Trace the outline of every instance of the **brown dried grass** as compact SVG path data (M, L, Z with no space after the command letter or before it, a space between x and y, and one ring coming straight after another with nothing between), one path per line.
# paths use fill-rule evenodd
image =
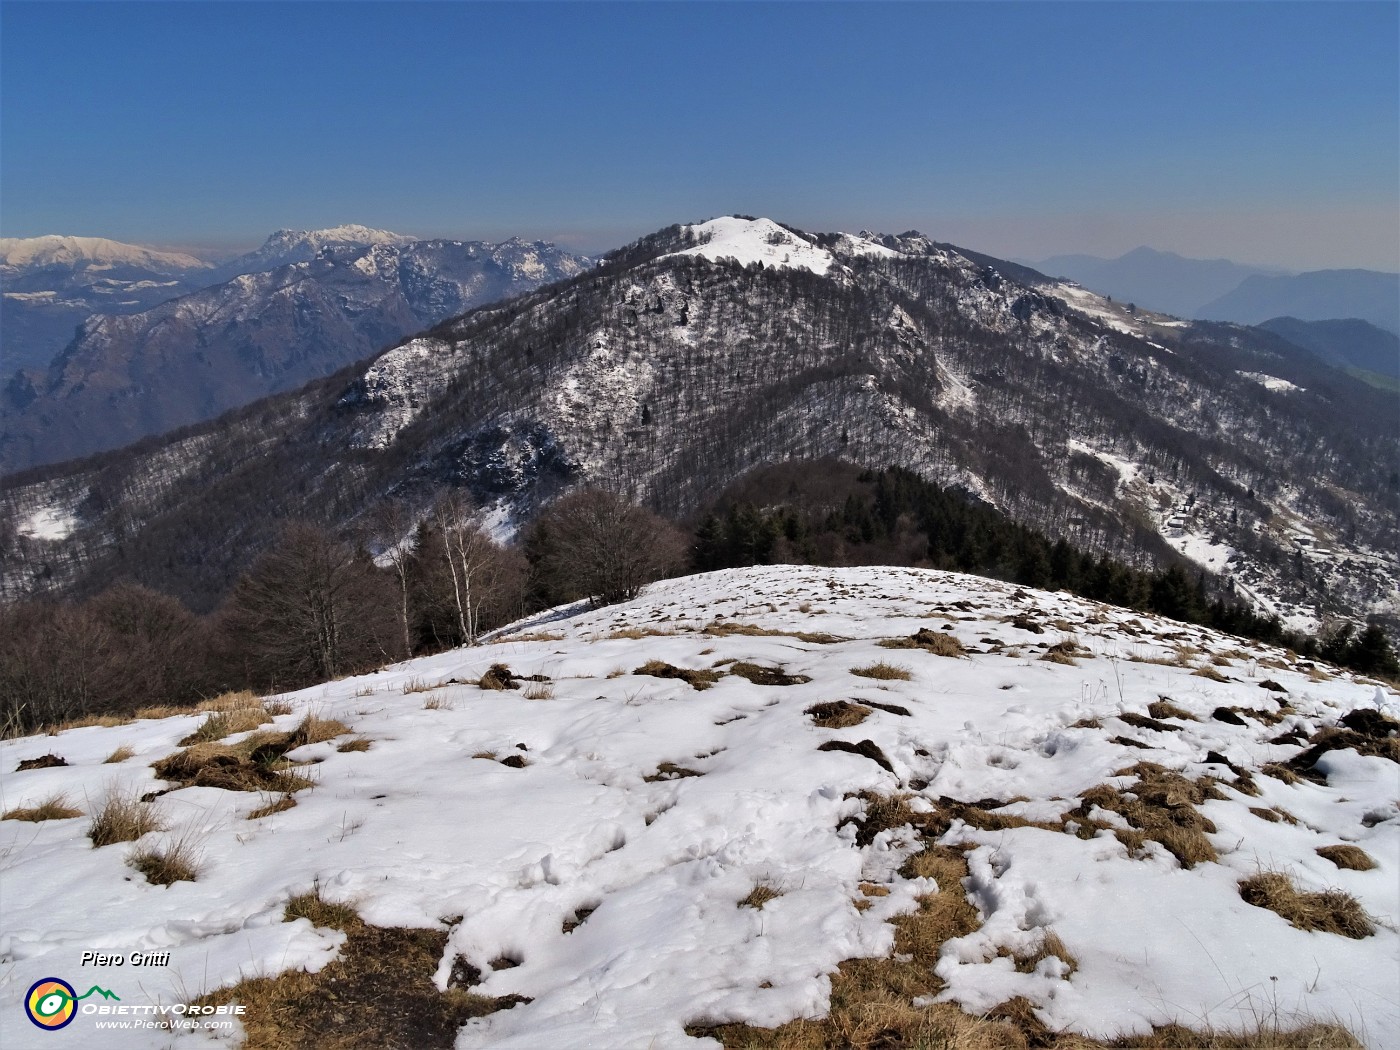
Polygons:
M869 665L851 668L850 673L863 677L879 680L896 680L909 681L912 677L911 673L907 668L882 661Z
M0 816L4 820L17 820L29 822L39 822L62 819L71 819L82 815L82 811L73 807L65 794L59 793L48 797L31 807L10 809Z
M1316 848L1315 852L1323 858L1331 861L1340 869L1363 871L1372 870L1377 866L1373 858L1361 848L1346 843Z
M1273 911L1298 929L1308 931L1314 930L1338 934L1353 939L1361 939L1375 934L1375 926L1354 896L1337 889L1315 892L1300 892L1287 875L1280 872L1263 872L1240 882L1240 896L1249 904Z
M134 841L151 832L165 829L163 823L150 803L144 802L134 793L112 788L100 800L87 834L95 848L121 842Z

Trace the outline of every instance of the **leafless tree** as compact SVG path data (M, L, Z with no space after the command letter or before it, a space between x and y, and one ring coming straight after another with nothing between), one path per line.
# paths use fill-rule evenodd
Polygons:
M414 651L411 626L411 568L415 549L417 520L410 506L402 500L391 499L377 505L371 516L368 528L370 539L381 552L379 561L388 563L399 589L399 615L405 657L412 656Z
M598 605L635 598L644 584L680 569L686 558L686 540L671 523L613 493L600 489L584 489L563 497L546 512L537 531L537 569L549 578L549 591L561 599L588 598Z
M481 633L487 609L499 601L510 576L510 561L481 526L480 515L464 495L454 492L439 503L433 516L452 583L453 597L462 638L466 644L474 644Z

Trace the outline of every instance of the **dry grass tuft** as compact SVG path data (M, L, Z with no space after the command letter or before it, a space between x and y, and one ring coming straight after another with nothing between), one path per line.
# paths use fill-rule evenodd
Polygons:
M1119 1038L1110 1044L1113 1048L1158 1050L1287 1050L1364 1050L1363 1045L1355 1036L1341 1026L1325 1024L1311 1024L1287 1030L1266 1022L1256 1029L1245 1031L1228 1031L1209 1028L1194 1029L1175 1024L1156 1029L1151 1034Z
M323 742L351 732L349 727L337 720L321 718L314 714L308 713L303 720L290 735L288 750L305 745Z
M1161 699L1148 705L1148 715L1155 719L1173 718L1185 721L1199 721L1194 715L1166 699Z
M270 716L274 717L287 715L293 713L293 707L288 701L276 701L270 700L263 703L264 711Z
M135 752L132 747L126 745L122 745L117 748L104 760L104 764L113 764L122 762L127 760L134 756Z
M880 680L898 680L907 681L912 679L911 673L907 668L882 661L869 665L850 669L851 673L860 676Z
M1210 666L1202 666L1191 672L1193 676L1205 678L1216 682L1225 683L1232 681Z
M366 752L372 747L372 742L369 738L358 737L341 744L337 748L337 753L347 753Z
M1371 856L1362 849L1352 845L1340 844L1318 848L1314 851L1323 858L1331 861L1340 869L1363 871L1374 869L1377 865Z
M555 695L554 683L547 681L540 682L536 681L530 684L523 693L524 700L552 700Z
M478 681L479 689L490 691L501 691L517 689L519 685L519 679L506 664L497 663L491 665Z
M807 683L811 681L809 676L788 674L781 668L774 668L743 661L736 661L729 666L728 673L744 678L753 684L763 686L787 686Z
M66 795L59 793L46 798L33 807L12 809L5 812L0 819L33 822L74 818L82 815L81 811L72 807Z
M835 729L847 728L860 724L871 714L871 708L842 700L814 704L803 712L812 718L815 725L822 728Z
M821 632L809 632L791 631L763 628L756 625L740 623L732 623L716 620L707 625L703 630L707 634L722 636L789 637L812 644L834 644L850 640L843 637Z
M200 1006L239 1002L248 1008L243 1020L245 1050L361 1050L368 1047L402 1050L452 1047L459 1028L469 1020L530 1000L517 996L494 998L478 995L460 986L459 975L466 974L480 980L480 973L459 961L447 992L438 991L433 979L449 935L444 930L372 927L357 920L345 928L346 940L337 958L315 974L297 970L270 977L251 978L199 998Z
M431 693L424 701L423 706L423 710L453 710L454 706L452 702L446 695L439 693Z
M765 884L759 883L745 897L738 902L737 907L746 907L761 911L765 904L781 896L781 892Z
M181 740L179 746L185 746L222 739L228 736L253 730L270 721L270 717L259 703L255 705L212 711L194 732Z
M1248 904L1274 911L1297 929L1330 932L1354 939L1361 939L1375 934L1375 926L1354 896L1333 888L1319 893L1300 892L1287 875L1279 872L1263 872L1240 882L1240 895Z
M1078 961L1054 931L1046 929L1043 933L1040 944L1034 951L1013 955L1015 969L1022 973L1034 973L1039 965L1046 959L1054 957L1062 963L1061 976L1066 978L1078 970Z
M881 647L889 649L922 649L939 656L954 658L964 656L966 649L957 638L949 634L920 628L913 636L883 640L878 643Z
M349 904L326 901L321 895L318 884L311 892L291 897L284 910L284 921L289 922L304 918L318 928L332 928L347 932L361 927L363 923L357 911Z
M291 809L297 804L293 795L289 793L270 800L263 805L256 808L247 815L247 819L252 820L258 819Z
M122 842L139 840L144 834L165 829L164 825L150 803L143 802L133 793L125 793L113 787L101 800L88 831L88 836L92 840L94 848Z
M256 732L235 744L215 742L196 744L176 752L153 764L157 777L186 786L206 786L238 791L256 791L283 794L301 790L313 785L309 779L289 771L291 764L283 755L332 727L339 727L340 732L348 731L338 722L325 722L309 716L293 733Z
M1156 841L1175 856L1184 868L1192 868L1198 863L1218 860L1218 854L1205 835L1216 831L1215 825L1199 813L1196 806L1207 800L1225 798L1214 786L1215 781L1208 777L1193 781L1153 763L1142 762L1130 768L1116 772L1117 776L1137 776L1137 782L1124 790L1104 783L1084 793L1075 815L1085 820L1080 830L1091 833L1097 827L1088 815L1094 806L1117 813L1127 820L1132 829L1113 829L1115 835L1130 852L1137 852L1147 840Z
M43 734L53 735L72 729L92 727L114 727L129 724L134 720L131 716L115 714L90 714L68 719L52 725L45 726L37 731L18 731L0 736L19 736ZM182 710L177 713L189 713Z
M163 846L152 846L139 849L127 858L127 864L145 876L148 882L155 885L170 885L179 881L196 881L199 871L199 852L194 843L189 837L183 836Z
M697 690L704 691L719 681L720 674L712 670L696 670L677 667L663 661L653 659L634 670L632 674L685 681Z
M138 720L158 720L189 715L193 713L193 709L187 706L169 705L157 705L137 709L134 714L134 718Z
M239 690L226 692L210 699L201 702L194 707L197 712L224 712L262 707L261 698L250 690Z

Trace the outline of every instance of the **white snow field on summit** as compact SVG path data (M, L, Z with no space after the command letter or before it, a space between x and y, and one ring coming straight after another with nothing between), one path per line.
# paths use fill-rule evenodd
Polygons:
M62 794L84 817L35 823L0 820L0 1047L97 1045L90 1015L41 1036L21 1006L27 988L45 976L112 988L126 1004L175 1004L253 976L326 966L346 936L283 916L289 898L310 892L353 905L368 924L439 929L448 937L435 981L443 989L458 955L484 975L475 993L531 999L465 1025L457 1047L705 1048L684 1026L736 1021L765 1026L825 1015L839 962L894 952L893 919L930 893L967 894L981 927L944 945L936 966L944 999L975 1015L1022 995L1049 1028L1107 1039L1174 1022L1219 1030L1320 1021L1344 1024L1370 1048L1400 1050L1400 766L1354 749L1328 751L1316 764L1322 776L1288 782L1261 769L1299 754L1307 738L1354 709L1395 716L1400 697L1386 686L1304 666L1281 651L1172 621L959 574L899 568L761 567L662 581L623 606L555 610L498 633L495 640L280 696L291 708L263 729L291 730L309 713L343 722L369 750L339 751L347 736L288 752L313 783L288 810L249 820L266 796L205 786L173 789L152 802L167 830L95 849L86 834L95 804L111 788L145 794L167 787L151 768L204 720L197 714L0 741L0 806L8 812ZM955 819L938 841L969 846L965 886L897 874L922 842L909 824L856 845L862 793L908 795L914 812L934 812L942 799L1006 801L996 812L1057 825L1095 785L1134 783L1119 772L1144 761L1215 784L1219 797L1199 804L1216 858L1187 868L1154 840L1132 853L1108 828L1086 838L1034 826L985 831ZM1345 890L1369 913L1376 931L1362 940L1300 928L1240 898L1240 882L1263 871L1284 872L1301 891ZM198 848L198 879L152 886L126 862L132 850L183 838ZM234 1046L241 1033L101 1032L102 1047ZM170 952L165 967L80 968L81 952ZM1022 973L1013 960L1051 931L1079 962L1072 974L1053 957ZM549 680L540 690L483 690L473 683L494 663ZM859 726L819 728L807 709L837 699L871 708ZM925 628L955 636L965 656L879 646ZM709 689L635 672L651 660L719 676ZM808 681L774 687L726 671L736 659L781 669ZM1377 862L1373 871L1342 870L1315 850L1338 843L1358 846ZM1148 726L1147 706L1166 701L1183 713L1163 729ZM908 671L906 680L852 674L882 660ZM891 769L866 754L817 748L827 742L870 743ZM736 906L759 884L778 894L761 909ZM18 772L18 764L50 753L68 764ZM1058 642L1073 642L1070 664L1040 658ZM1223 760L1252 774L1255 796L1244 793ZM657 779L663 765L695 774ZM862 882L889 890L863 898Z

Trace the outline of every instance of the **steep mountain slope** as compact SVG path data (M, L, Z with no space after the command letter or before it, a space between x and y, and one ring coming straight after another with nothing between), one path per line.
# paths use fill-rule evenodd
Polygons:
M8 379L16 370L42 368L72 340L75 330L87 316L96 313L136 313L210 283L211 265L184 253L165 252L100 238L49 235L35 238L0 238L0 378Z
M1349 318L1359 318L1392 333L1400 334L1400 274L1358 269L1316 271L1290 276L1251 276L1232 291L1201 307L1194 316L1256 324L1275 317L1289 316L1308 321Z
M1044 273L1064 276L1096 292L1149 309L1162 311L1183 317L1196 317L1198 309L1237 288L1244 279L1256 275L1277 275L1279 271L1243 265L1224 259L1193 259L1143 246L1114 259L1107 259L1085 255L1056 256L1031 265Z
M587 262L546 244L421 241L402 243L398 235L349 227L309 234L276 234L249 265L318 251L313 259L243 276L135 315L93 317L41 378L19 377L5 390L5 420L0 435L0 464L11 471L118 447L141 437L204 420L270 393L290 389L335 370L409 334L472 307L578 273ZM364 245L351 237L380 242Z
M1400 948L1400 809L1394 793L1400 694L1268 648L1067 597L927 570L766 567L665 581L620 607L555 610L492 641L271 699L224 697L227 709L0 741L0 848L6 858L0 1044L33 1046L23 998L45 976L111 989L118 1003L73 1017L69 1039L91 1039L98 1023L189 1003L245 1008L244 1030L313 1032L325 1045L708 1049L755 1045L740 1024L771 1027L803 1019L809 1046L1050 1046L1053 1032L1106 1040L1168 1025L1256 1035L1236 1045L1320 1045L1285 1035L1312 1021L1344 1025L1373 1050L1400 1049L1394 963ZM228 1014L102 1034L128 1048L227 1045L239 1034L185 1031ZM158 827L128 843L87 836L109 797ZM93 949L168 953L157 966L78 966Z
M1303 321L1293 317L1277 317L1257 325L1313 352L1321 359L1341 368L1354 368L1400 380L1400 336L1358 319Z
M1233 580L1238 592L1306 627L1331 614L1394 613L1397 543L1394 402L1268 332L1133 313L1077 286L910 235L805 234L765 220L729 219L664 230L612 255L593 272L444 324L342 374L141 449L14 479L0 492L7 595L133 575L207 609L286 516L349 524L390 493L425 508L445 486L466 486L507 529L564 488L584 482L616 486L668 513L689 513L754 464L829 455L872 466L903 465L1074 543L1146 563L1182 556Z

